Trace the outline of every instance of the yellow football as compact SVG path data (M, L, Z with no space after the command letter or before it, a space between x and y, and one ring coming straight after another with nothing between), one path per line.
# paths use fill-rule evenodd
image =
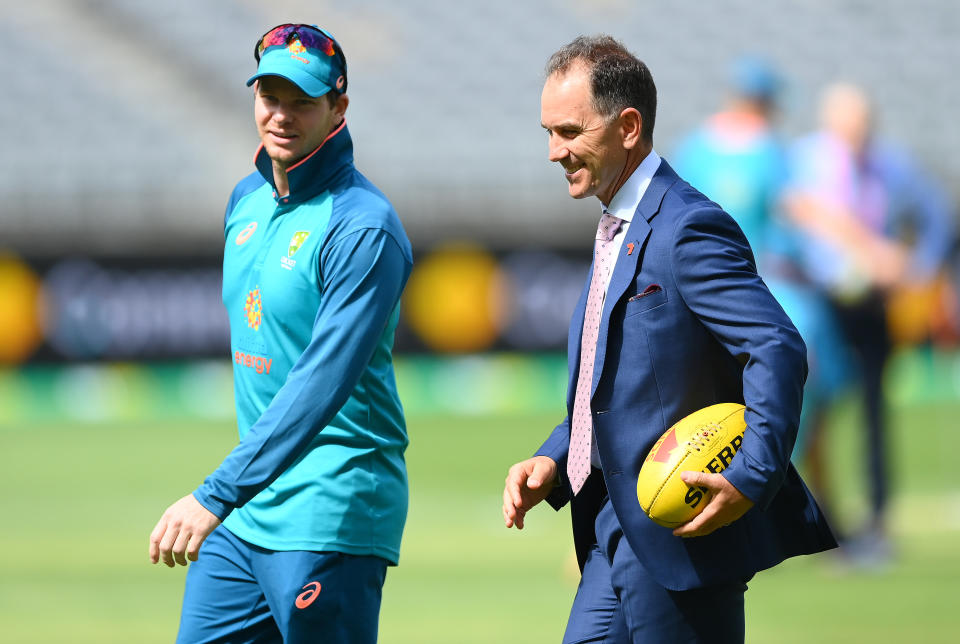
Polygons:
M699 410L678 421L659 438L650 451L641 467L637 484L637 495L641 508L655 522L663 527L673 528L687 522L700 513L705 505L706 488L689 486L679 477L682 471L722 472L727 467L742 444L745 427L744 406L736 403L719 403Z

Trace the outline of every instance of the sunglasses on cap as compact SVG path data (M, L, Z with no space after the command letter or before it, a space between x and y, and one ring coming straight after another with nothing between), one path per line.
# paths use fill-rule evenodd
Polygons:
M318 27L305 24L286 23L275 27L266 32L256 43L254 55L259 64L262 55L267 48L275 46L286 46L295 36L304 47L319 50L328 56L333 56L338 53L343 56L338 44L328 33Z

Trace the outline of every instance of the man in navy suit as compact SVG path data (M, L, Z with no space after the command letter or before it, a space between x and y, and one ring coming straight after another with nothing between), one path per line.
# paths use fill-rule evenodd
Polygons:
M582 576L563 642L742 642L744 638L744 591L753 574L794 555L818 552L836 546L827 524L789 459L796 436L806 369L805 346L795 328L758 276L750 246L730 216L680 178L652 148L657 92L648 68L610 36L579 37L550 57L542 97L541 121L549 140L549 159L562 165L572 198L597 197L603 207L591 274L572 319L569 340L568 414L532 458L513 465L506 479L503 510L506 526L522 529L526 513L543 499L558 509L570 501L575 545ZM710 500L698 517L672 531L657 525L644 515L635 496L638 471L651 446L669 426L697 409L719 402L743 402L747 426L741 449L722 474L687 472L683 481L707 489Z

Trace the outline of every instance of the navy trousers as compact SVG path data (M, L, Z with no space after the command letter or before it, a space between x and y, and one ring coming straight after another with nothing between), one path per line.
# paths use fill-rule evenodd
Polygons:
M624 537L612 505L606 500L596 519L597 542L588 555L563 640L564 644L595 642L609 644L678 644L685 643L742 644L744 640L744 594L747 588L745 582L683 591L670 591L661 586L648 575Z
M221 525L201 545L198 561L189 564L177 643L182 644L221 643L291 643L372 644L376 642L381 593L388 563L384 559L374 556L355 556L337 552L275 551L264 549L239 539Z

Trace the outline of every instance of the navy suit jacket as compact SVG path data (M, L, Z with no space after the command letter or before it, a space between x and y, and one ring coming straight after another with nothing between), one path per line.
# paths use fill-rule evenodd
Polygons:
M806 348L799 334L756 272L753 254L741 230L726 212L681 180L664 159L648 187L628 228L611 278L602 313L592 385L591 409L604 486L595 472L575 498L565 476L571 417L579 366L580 342L589 278L572 318L568 344L569 360L568 415L537 452L558 462L561 483L547 499L557 510L570 500L576 549L581 568L595 539L594 520L605 495L609 497L627 540L651 576L667 589L680 590L750 579L754 573L793 555L815 553L837 545L820 511L790 460L798 427L806 368ZM747 427L742 446L723 475L756 505L739 520L707 536L682 539L647 518L637 501L636 486L640 466L656 439L674 423L697 409L719 402L745 403Z

